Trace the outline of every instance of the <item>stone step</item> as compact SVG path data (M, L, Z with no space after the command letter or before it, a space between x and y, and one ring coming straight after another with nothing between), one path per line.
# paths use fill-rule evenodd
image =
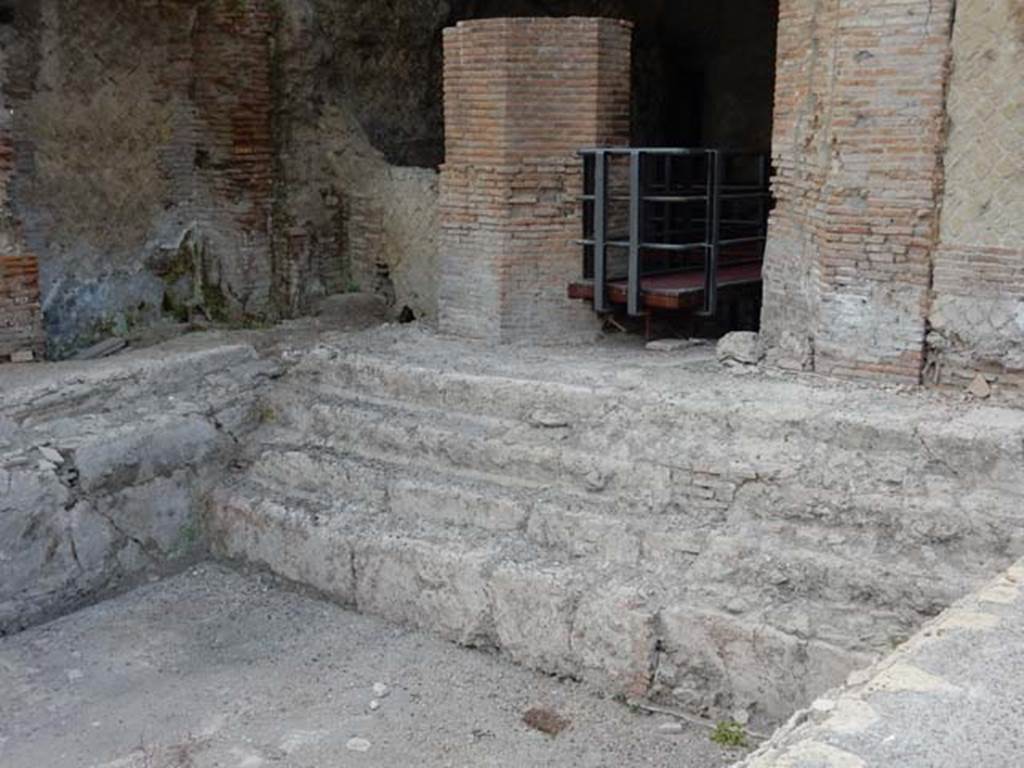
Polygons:
M368 612L428 628L464 644L499 648L517 661L548 672L590 679L615 692L648 696L709 713L750 706L769 719L788 714L795 703L820 693L874 654L890 649L924 620L1024 551L1024 492L1020 485L1024 422L1001 412L952 408L893 393L707 375L639 361L637 370L619 370L612 358L580 369L545 352L458 351L460 370L448 370L445 355L384 345L380 351L323 347L297 362L265 401L265 422L246 447L246 464L214 501L210 518L218 553L254 560Z
M891 478L913 474L907 467L880 466L859 456L833 452L820 458L808 446L802 462L777 470L778 453L752 444L741 435L732 435L730 444L709 449L702 460L713 465L712 453L732 453L732 465L723 462L719 475L710 467L686 468L674 457L658 461L634 460L584 448L549 429L530 429L509 420L447 413L436 409L338 393L323 397L311 408L282 404L273 428L261 432L262 442L299 446L311 439L324 448L388 462L408 461L444 475L474 473L489 480L535 488L555 488L594 503L601 501L627 519L649 514L680 516L699 528L764 519L788 520L810 530L828 529L828 535L841 535L857 547L862 541L891 555L913 559L924 550L968 563L979 553L1001 552L1010 559L1024 555L1024 528L1020 524L1024 508L1018 493L1006 493L997 487L972 487L956 477L927 477L915 488ZM735 455L753 449L772 457L765 465L736 466Z
M850 393L823 387L797 386L791 381L728 382L728 388L712 379L689 392L618 385L610 375L610 383L574 383L540 376L546 370L523 370L514 375L437 369L367 353L352 353L298 367L292 377L322 393L349 391L442 409L528 422L539 417L589 429L609 420L634 427L618 436L627 442L632 436L660 450L665 437L675 434L683 447L694 444L695 435L709 444L740 431L746 440L761 438L780 447L805 441L819 448L823 445L879 456L892 452L918 458L923 467L945 472L944 461L955 455L963 472L979 472L1012 483L1019 470L1024 423L1018 414L997 409L952 411L947 407L932 407L914 397L877 391L849 410L843 406Z
M248 471L251 478L269 482L273 493L305 494L314 499L333 496L352 504L358 500L374 510L375 516L393 515L409 524L420 520L442 526L473 527L492 532L519 531L531 541L570 558L595 557L637 568L688 568L712 539L755 542L769 539L778 557L792 549L809 551L852 568L871 568L883 573L892 562L905 563L913 573L925 574L945 596L949 582L957 589L964 585L956 575L986 574L988 558L1008 541L991 539L991 533L974 535L961 515L949 515L965 529L958 535L953 527L946 529L924 526L924 518L914 517L900 499L887 497L883 518L875 499L863 500L867 507L858 510L856 498L838 514L795 522L770 515L748 513L748 507L732 511L721 526L683 514L650 514L634 511L619 499L520 482L507 476L453 471L412 457L366 458L357 452L337 453L324 447L315 451L266 446ZM873 531L870 520L883 523L883 527ZM915 610L928 611L917 600ZM912 524L899 529L900 521Z
M722 713L742 705L763 722L784 718L795 701L840 682L850 670L866 663L869 655L773 628L755 613L732 615L703 602L684 586L668 589L662 577L586 560L557 560L514 533L469 533L422 523L405 530L390 517L385 525L364 510L299 498L270 498L266 488L244 479L220 490L212 500L205 526L215 554L265 566L282 576L314 588L344 604L401 623L429 629L453 641L475 647L499 649L517 662L544 672L581 679L631 697L646 696L710 713ZM731 662L740 656L753 663L738 666Z
M267 450L245 476L255 498L288 499L329 509L331 499L342 499L339 514L357 523L368 522L378 531L412 534L459 545L470 538L489 545L498 534L552 561L595 570L618 570L624 579L640 575L652 584L677 585L703 604L751 616L796 635L866 650L886 644L936 613L964 590L973 574L945 561L918 557L900 560L887 552L858 547L855 538L824 530L811 531L764 520L716 530L693 528L663 515L621 517L603 501L455 475L439 475L421 467L328 454L279 453Z

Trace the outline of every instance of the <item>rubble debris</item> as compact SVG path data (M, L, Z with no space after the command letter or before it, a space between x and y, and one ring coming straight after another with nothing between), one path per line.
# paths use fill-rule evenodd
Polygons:
M561 716L552 710L538 707L528 710L523 717L523 722L531 728L551 736L557 736L571 725L571 721Z
M746 365L758 365L764 357L758 334L751 332L735 332L727 335L721 339L717 346L717 354L719 361L724 364L735 363Z
M979 373L968 387L967 392L971 395L978 399L989 399L992 395L992 387L984 376Z
M650 342L646 344L646 349L653 352L672 353L686 350L703 344L703 340L689 339L658 339Z
M41 446L39 450L45 460L53 464L58 466L64 463L65 460L63 455L57 450L47 446Z
M127 341L121 338L110 338L83 350L75 354L72 359L76 361L82 361L95 360L111 356L125 349L128 345Z
M368 740L361 738L351 738L346 744L346 750L363 753L369 752L372 746Z

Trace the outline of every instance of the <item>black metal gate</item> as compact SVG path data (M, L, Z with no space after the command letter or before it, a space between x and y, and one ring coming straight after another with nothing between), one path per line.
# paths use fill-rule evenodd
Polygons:
M610 312L607 287L610 280L628 280L626 308L630 316L643 316L642 282L645 277L676 272L703 271L703 315L715 315L718 304L718 278L724 249L728 249L732 260L736 246L755 245L753 257L749 249L734 258L763 259L770 196L768 188L769 160L765 154L696 148L599 148L580 150L584 165L583 222L584 277L593 281L593 304L598 313Z

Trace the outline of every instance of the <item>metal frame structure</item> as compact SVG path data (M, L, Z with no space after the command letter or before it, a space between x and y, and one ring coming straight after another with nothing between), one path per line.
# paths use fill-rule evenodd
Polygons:
M627 249L627 311L630 316L643 317L641 281L644 276L643 255L648 251L678 253L700 249L704 250L704 305L700 314L713 317L718 307L718 276L722 248L749 243L765 243L767 234L768 188L768 156L761 154L698 148L591 148L578 151L584 162L584 193L579 197L583 205L592 204L592 217L584 216L584 238L576 242L593 253L594 310L600 313L610 312L607 287L609 281L607 256L609 247ZM675 205L704 203L704 235L701 241L645 241L645 208L652 204ZM758 226L756 235L723 237L723 203L742 200L758 200L757 221L732 222ZM706 178L701 188L688 190L683 194L673 194L671 180L672 158L702 158L706 163ZM726 184L726 162L731 158L748 158L757 162L757 179L754 185ZM628 157L628 199L609 195L609 160L615 157ZM608 237L608 211L613 200L628 202L628 240L618 240ZM664 194L653 194L645 183L644 171L653 160L667 161ZM592 173L587 172L592 161Z

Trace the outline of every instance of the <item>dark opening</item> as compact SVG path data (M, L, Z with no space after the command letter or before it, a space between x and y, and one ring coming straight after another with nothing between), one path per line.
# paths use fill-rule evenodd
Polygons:
M627 19L635 23L633 63L633 144L640 146L692 146L719 147L769 152L771 140L778 8L778 0L648 0L642 3L629 0L464 0L453 2L450 23L468 19L517 16L601 16Z
M628 19L635 24L633 82L633 144L649 146L713 146L762 151L770 149L778 0L457 0L451 0L448 13L409 12L382 16L377 3L363 2L342 13L328 0L314 0L326 44L317 63L311 102L320 103L342 94L358 117L370 140L394 164L437 168L443 161L444 143L442 88L443 62L441 30L462 20L517 16L598 16Z
M14 8L0 3L0 25L9 25L14 23L15 19L15 12Z

